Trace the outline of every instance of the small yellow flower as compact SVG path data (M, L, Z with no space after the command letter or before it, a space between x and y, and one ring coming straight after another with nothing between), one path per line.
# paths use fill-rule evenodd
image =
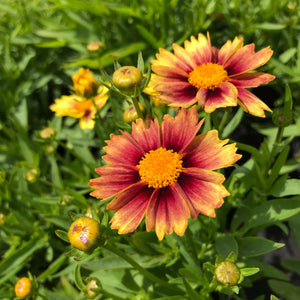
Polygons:
M114 85L118 88L123 90L130 89L140 84L143 78L143 73L137 68L133 66L123 66L114 72L113 75L112 80Z
M81 217L71 224L70 229L69 227L68 235L70 242L73 247L78 249L82 251L86 251L91 250L98 245L97 244L97 243L100 237L100 227L99 223L95 220L91 218L87 217Z
M26 277L22 277L16 284L14 289L15 291L16 296L22 299L23 299L31 293L32 289L32 285L30 279Z
M84 70L83 68L80 68L79 72L75 74L72 78L74 86L75 92L76 94L84 97L88 97L91 96L96 93L98 87L98 83L92 75L89 69Z
M44 129L40 131L40 134L41 138L46 139L48 139L55 134L55 130L53 128L49 127L48 128L44 128Z
M0 225L4 224L4 214L0 213Z
M216 267L215 272L215 276L218 282L219 282L224 285L232 285L230 286L236 285L240 278L240 271L234 263L229 261L223 261Z
M133 104L132 104L125 110L123 114L123 118L126 123L130 123L134 121L138 118L138 114ZM139 102L139 107L142 112L146 111L145 110L145 107L140 103Z

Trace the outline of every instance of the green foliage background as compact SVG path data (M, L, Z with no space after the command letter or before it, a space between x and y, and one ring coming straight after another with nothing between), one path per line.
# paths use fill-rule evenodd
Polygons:
M298 0L247 0L243 1L227 0L204 1L130 0L107 1L93 0L82 1L76 0L3 0L0 5L0 207L4 223L0 225L0 299L14 298L13 287L17 279L29 272L38 278L40 295L36 299L86 299L86 295L76 287L76 277L94 276L100 279L107 293L96 299L197 299L194 292L205 286L205 272L201 269L204 262L214 263L217 253L226 258L231 251L235 252L241 267L259 267L261 271L243 282L244 287L234 299L249 299L247 293L262 279L268 282L268 289L255 296L257 300L270 298L271 293L288 300L298 299L300 266L294 257L286 259L280 256L276 265L263 259L264 255L283 246L287 236L292 236L294 253L299 252L300 238L300 182L299 178L300 96L300 6ZM115 59L122 65L135 65L140 50L147 66L161 47L171 51L173 42L181 44L191 36L209 31L213 45L220 47L229 39L242 34L246 44L254 42L258 50L270 45L274 52L271 61L261 69L276 76L275 81L257 91L272 109L283 107L294 115L292 123L280 131L281 139L277 145L275 138L279 131L272 121L271 113L263 120L238 112L223 130L223 138L229 137L238 142L238 147L246 153L243 165L233 171L226 183L231 194L216 221L202 216L199 222L191 221L190 229L183 238L168 236L160 244L152 233L138 232L131 236L119 236L114 232L107 233L118 246L144 267L180 286L183 295L178 296L163 289L154 290L150 282L130 267L127 262L104 249L98 250L78 263L63 254L71 247L55 235L55 229L68 230L71 223L69 212L84 214L88 207L98 211L103 226L110 219L111 213L104 210L105 204L89 197L88 180L96 176L94 169L102 164L101 158L104 141L113 132L117 133L120 128L127 128L122 119L123 104L115 97L101 113L102 121L101 133L80 129L74 119L54 117L48 106L58 97L69 93L72 75L81 67L90 68L100 77L98 68L105 68L106 72L112 73ZM85 48L91 41L100 41L105 45L99 60ZM275 242L256 235L271 227L285 238ZM44 140L39 135L40 130L50 125L57 133L54 139ZM24 178L31 169L38 170L36 182L30 182ZM247 139L248 131L259 137L251 144ZM225 299L224 294L214 294L219 299ZM76 267L81 264L81 273Z

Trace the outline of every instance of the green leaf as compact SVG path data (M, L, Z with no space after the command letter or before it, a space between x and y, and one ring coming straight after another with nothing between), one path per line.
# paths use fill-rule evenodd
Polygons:
M300 291L300 287L295 286L290 283L282 281L276 280L268 280L268 284L270 287L278 296L283 297L283 299L294 300L299 300ZM286 298L287 296L288 294L288 298Z
M285 246L285 245L281 243L277 243L267 239L259 237L246 237L236 240L238 241L239 249L239 253L240 257L246 257L262 255L270 252Z
M60 238L65 241L65 242L70 243L69 239L68 234L66 231L60 230L55 230L55 234Z
M242 119L244 114L244 112L242 108L239 108L235 115L226 126L223 130L221 134L221 137L224 138L228 137L237 127Z
M264 22L266 23L263 23L255 25L255 26L257 29L273 31L278 31L283 29L288 25L284 24L274 23Z
M77 263L74 269L74 281L78 289L82 291L86 291L86 286L83 281L81 275L80 269L80 265L78 264Z
M259 272L261 270L258 268L242 268L244 269L240 269L241 274L245 277L251 276Z
M63 254L62 255L58 257L55 261L51 263L48 267L43 273L39 275L38 280L39 281L46 280L44 279L50 278L51 275L55 273L55 272L59 270L59 269L63 264L66 260L67 258L68 257Z
M188 297L189 295L189 299L194 300L198 300L199 298L199 297L198 293L196 293L189 283L185 278L185 277L182 278Z
M222 234L224 235L217 236L216 241L215 239L215 244L217 252L225 259L231 252L234 252L237 256L238 254L238 245L236 241L231 235L227 234Z
M300 180L298 179L287 179L287 175L283 176L281 176L275 183L271 189L270 192L271 195L275 197L281 197L293 195L300 195Z
M299 275L300 277L300 261L298 260L288 259L286 259L281 261L281 265L285 268Z
M288 223L297 242L300 248L300 213L298 213L298 214L289 219Z
M281 221L285 220L295 215L300 212L300 195L292 198L285 198L270 200L253 209L250 214L250 217L247 222L243 229L243 233L253 228L261 226L265 227L275 223Z
M279 300L279 298L275 297L277 296L271 295L270 300Z

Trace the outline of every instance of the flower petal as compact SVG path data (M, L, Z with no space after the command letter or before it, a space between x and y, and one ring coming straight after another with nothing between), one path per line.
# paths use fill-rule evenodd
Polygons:
M106 165L96 169L96 172L101 175L101 177L90 180L89 185L96 190L92 192L89 194L97 198L101 198L106 199L113 196L124 189L139 181L140 179L137 168L132 166L119 164L115 164L113 165Z
M272 111L268 106L252 93L247 90L242 88L238 88L238 100L239 104L243 109L245 111L255 116L261 117L265 117L264 109L266 111L272 112Z
M139 161L144 154L143 150L139 146L131 135L127 132L122 132L121 130L122 135L118 135L112 134L110 136L110 140L106 141L107 145L103 148L107 154L103 158L106 162L111 163L121 163L133 165L137 165Z
M270 74L258 72L253 72L255 73L245 73L237 75L234 75L229 78L229 82L236 86L243 87L256 87L262 84L266 84L271 81L275 79L275 76L274 76Z
M200 64L211 62L212 58L212 52L209 34L207 34L207 39L203 34L199 34L197 39L193 36L191 37L191 41L186 40L184 43L185 50L189 53L190 57L192 57L197 65L202 65Z
M155 230L159 240L162 240L165 234L171 234L174 230L176 234L182 236L186 229L190 215L189 209L186 203L183 198L179 196L179 195L173 187L174 186L170 186L163 189L157 189L153 194L148 205L146 213L146 225L147 231L152 230L155 226Z
M183 109L179 109L174 119L169 115L164 115L163 121L161 125L162 147L173 150L176 152L182 152L185 148L192 140L199 130L204 120L198 123L198 115L196 106L193 106L190 110Z
M255 69L263 65L271 58L273 52L269 46L255 53L254 50L254 44L249 44L240 49L225 63L224 67L230 77L230 75L238 74L250 71Z
M200 106L204 107L205 112L210 113L214 111L216 109L220 107L235 106L237 105L237 90L234 85L228 82L223 82L223 83L213 90L207 89L200 89L197 94L197 99Z
M118 234L125 234L134 231L140 223L144 217L146 210L151 194L153 190L146 187L139 189L139 183L137 189L135 185L123 192L118 196L117 200L114 201L114 207L112 204L108 206L109 209L120 207L121 202L123 206L117 210L111 220L111 229L118 229Z
M226 178L219 176L222 175L215 172L203 170L196 168L188 168L183 171L178 184L182 190L181 192L187 200L187 202L190 208L191 212L193 212L192 217L196 219L199 213L211 217L215 217L215 209L220 207L224 203L223 198L229 195L229 193L226 189L220 182Z
M132 135L136 141L145 153L150 152L148 151L153 150L159 148L161 143L160 138L160 132L159 125L157 120L156 118L153 122L151 119L147 119L144 121L141 119L137 119L135 123L132 123Z
M152 65L151 70L156 73L158 76L172 78L177 78L179 79L188 78L188 73L187 73L181 69L167 66L161 65Z
M228 40L221 48L218 53L218 64L224 65L231 56L239 49L243 46L243 38L241 38L235 37L233 41Z
M188 73L192 71L195 65L195 64L189 56L189 55L184 49L179 46L175 44L173 44L175 55L172 53L162 48L159 49L159 53L157 54L156 55L157 59L151 61L153 67L154 66L164 66L179 69L183 71L188 74ZM178 57L176 54L184 55L184 60L182 57Z
M241 158L241 155L235 153L237 149L234 144L229 144L224 146L229 140L220 140L218 137L218 131L212 130L195 137L193 140L185 150L182 156L184 168L188 168L195 167L208 170L213 170L230 166L234 163Z

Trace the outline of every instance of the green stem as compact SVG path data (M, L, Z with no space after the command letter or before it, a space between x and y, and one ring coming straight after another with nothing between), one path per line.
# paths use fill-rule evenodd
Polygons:
M142 119L144 119L143 114L139 106L139 105L138 101L136 97L133 97L131 98L136 111L137 111L138 117Z
M147 278L154 282L158 284L166 287L173 290L173 292L176 288L176 287L161 279L156 276L148 271L140 265L134 260L132 258L122 251L109 244L107 244L103 246L103 247L112 252L118 256L122 258L126 261L143 275Z
M229 113L226 111L225 111L221 120L219 126L218 130L221 132L225 125L228 118Z
M284 127L278 127L278 129L276 137L270 154L269 162L267 170L268 171L271 167L276 155L277 155L279 146L280 142L281 143L283 135L284 129Z

